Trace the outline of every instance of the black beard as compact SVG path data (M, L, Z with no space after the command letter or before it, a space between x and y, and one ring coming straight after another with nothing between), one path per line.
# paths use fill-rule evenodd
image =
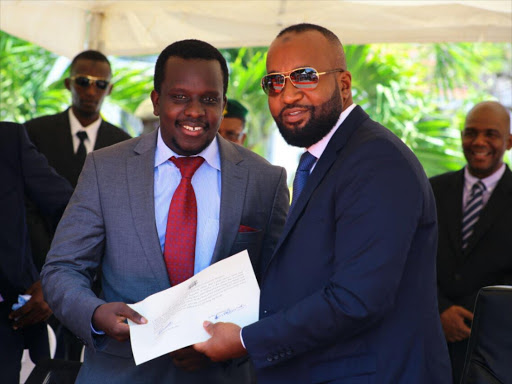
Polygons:
M334 126L338 119L342 111L342 101L338 85L329 100L319 106L314 106L292 105L285 107L275 119L276 123L283 138L290 145L300 147L307 148L316 143L326 136ZM311 117L302 128L297 127L287 128L283 123L283 112L287 109L297 107L309 109Z

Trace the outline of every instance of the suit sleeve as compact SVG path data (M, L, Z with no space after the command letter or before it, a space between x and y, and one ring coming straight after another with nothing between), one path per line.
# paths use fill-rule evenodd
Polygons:
M100 265L105 243L105 230L96 175L96 168L93 154L89 154L86 159L80 181L66 210L59 224L49 253L41 274L44 295L55 315L75 334L87 345L93 345L90 327L93 311L105 301L98 299L91 289L93 279Z
M443 231L442 221L443 213L446 217L446 212L442 212L443 208L440 203L442 200L442 196L447 193L446 188L443 183L443 179L438 176L430 179L430 183L436 200L436 205L438 218L439 230L438 255L437 253L437 260L446 250L442 248L445 247L446 241L447 240L443 240L447 233L442 233ZM450 307L455 304L443 291L439 282L439 273L438 276L437 288L438 302L438 307L439 313L443 312ZM437 262L437 269L440 266L439 261ZM449 193L453 191L448 191Z
M287 177L286 170L283 168L281 172L277 186L275 191L272 209L263 242L263 248L260 269L261 273L263 273L271 257L279 239L282 231L284 227L289 207L289 190L287 186Z
M326 199L334 199L334 227L311 230L330 230L335 232L333 255L333 272L322 288L290 306L243 329L243 340L256 366L262 368L282 363L299 355L330 345L335 340L350 338L375 326L393 308L405 265L415 236L420 225L435 226L435 212L432 201L432 223L421 223L425 206L425 192L428 182L421 182L415 169L390 143L374 141L361 147L348 159L343 171L332 175L328 181L333 183L332 195L324 195ZM277 360L267 359L268 355L279 349L289 351L289 357ZM324 212L326 222L332 213ZM316 255L309 255L313 263ZM312 236L307 241L316 241Z
M39 209L51 218L55 226L60 218L73 192L72 188L68 181L56 173L54 169L50 167L45 156L38 152L34 145L30 141L25 130L20 128L20 147L23 178L25 190L26 194L35 202Z

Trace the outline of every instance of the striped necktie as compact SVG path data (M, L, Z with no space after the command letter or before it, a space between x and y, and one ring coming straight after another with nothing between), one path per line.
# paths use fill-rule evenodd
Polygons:
M467 203L463 213L462 230L462 248L464 249L468 246L468 241L472 233L473 233L474 227L479 218L479 216L483 207L483 193L486 188L484 184L480 181L473 184L469 201Z

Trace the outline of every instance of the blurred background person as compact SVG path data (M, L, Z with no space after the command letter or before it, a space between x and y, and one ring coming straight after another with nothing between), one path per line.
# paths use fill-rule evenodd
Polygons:
M87 154L93 150L102 148L131 138L128 134L121 129L103 120L99 114L104 100L112 91L113 87L111 82L112 74L110 63L102 53L92 50L88 50L78 54L71 62L70 71L70 77L65 79L65 86L71 93L72 104L66 111L53 115L38 117L25 123L29 137L40 152L47 157L49 163L59 174L63 176L75 187ZM47 220L29 200L27 210L31 244L37 268L41 269L49 250L53 234ZM61 328L52 318L51 322L56 331L57 341L56 358L79 361L83 345L66 329ZM98 294L100 290L98 277L95 289Z
M18 384L19 380L23 350L29 349L31 360L36 364L43 359L50 357L46 320L52 313L44 299L38 272L32 257L26 220L24 195L28 195L37 207L49 217L53 226L56 226L72 194L72 188L68 181L57 174L29 140L23 126L15 123L0 122L0 203L0 289L0 362L1 382L7 384ZM32 295L27 303L13 312L12 306L21 294Z
M437 261L439 309L441 321L448 345L453 370L453 382L459 384L462 375L476 297L480 288L491 285L512 285L512 262L510 240L512 225L512 173L503 160L504 152L512 147L512 137L510 133L510 113L502 104L492 101L478 103L467 115L464 128L461 134L462 148L467 164L463 169L436 176L430 179L436 200L439 230L438 254Z
M224 112L224 117L219 130L220 135L225 139L240 145L243 145L246 138L245 126L246 118L248 111L241 103L235 100L228 100Z

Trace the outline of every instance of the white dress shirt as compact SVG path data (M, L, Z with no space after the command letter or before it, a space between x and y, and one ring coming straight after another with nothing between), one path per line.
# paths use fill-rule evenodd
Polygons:
M102 121L101 117L86 127L83 127L79 121L75 116L71 108L69 108L68 111L69 118L71 130L71 134L73 143L74 152L76 155L80 142L80 140L76 134L80 131L85 131L88 137L84 141L84 145L87 153L93 152L98 132L100 126Z

